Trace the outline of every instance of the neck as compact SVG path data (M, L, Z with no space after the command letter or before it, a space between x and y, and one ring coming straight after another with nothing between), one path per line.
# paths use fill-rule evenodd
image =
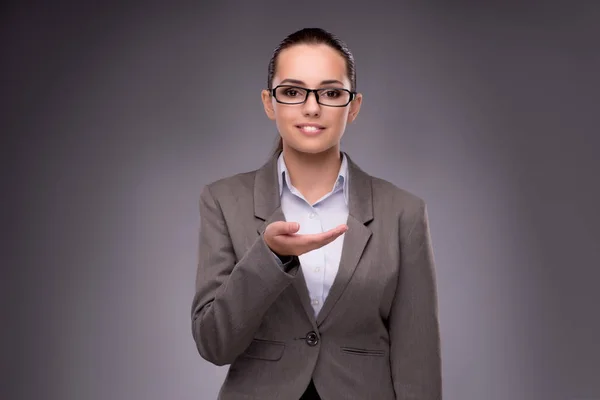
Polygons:
M283 151L283 155L292 185L302 193L307 198L318 198L328 193L336 182L341 165L342 157L340 150L339 145L335 146L330 149L323 152L314 154L301 152L284 145Z

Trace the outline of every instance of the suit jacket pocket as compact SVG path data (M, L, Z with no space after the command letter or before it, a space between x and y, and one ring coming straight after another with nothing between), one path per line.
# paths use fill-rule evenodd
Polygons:
M243 357L251 358L274 361L281 359L285 346L283 342L274 341L258 339L254 339L242 355Z
M341 347L341 351L344 353L353 355L364 356L382 356L386 353L382 350L376 350L364 349L348 347Z

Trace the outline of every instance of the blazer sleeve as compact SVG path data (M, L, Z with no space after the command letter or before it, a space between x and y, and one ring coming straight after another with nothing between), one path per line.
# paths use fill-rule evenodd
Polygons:
M421 199L419 206L412 210L405 210L400 221L400 239L401 261L398 285L389 320L391 354L390 358L394 388L397 400L442 400L441 357L437 293L433 251L431 242L427 209L425 204Z
M263 236L259 235L245 254L237 263L230 235L220 206L211 193L209 186L205 186L200 196L200 227L197 270L195 290L192 307L192 332L199 354L206 360L217 365L231 364L249 345L259 327L266 312L283 290L293 281L299 262L298 257L293 257L281 267L265 242Z

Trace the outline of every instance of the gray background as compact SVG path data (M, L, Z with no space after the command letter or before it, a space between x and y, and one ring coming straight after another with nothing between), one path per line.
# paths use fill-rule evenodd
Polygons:
M428 201L438 273L445 399L476 400L529 400L600 399L599 202L599 2L504 2L407 2L391 5L374 2L202 2L194 7L152 3L120 5L35 3L3 5L1 25L2 62L1 86L3 189L2 292L3 297L1 399L107 400L112 399L214 399L227 369L206 364L197 354L191 335L190 309L193 292L198 231L198 197L202 186L216 179L263 165L275 141L275 125L264 116L260 98L272 49L289 33L306 26L321 26L338 34L347 42L357 59L358 89L365 95L362 111L343 139L343 147L362 168L419 195Z

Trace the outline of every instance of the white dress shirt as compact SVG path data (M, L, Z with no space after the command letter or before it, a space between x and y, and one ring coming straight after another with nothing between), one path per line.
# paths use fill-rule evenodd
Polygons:
M300 226L298 234L308 234L324 232L341 224L347 223L348 213L348 165L344 153L342 153L342 162L336 183L330 192L311 205L297 189L291 184L282 152L278 159L278 176L282 210L288 222L298 222ZM332 242L322 247L299 256L300 263L316 318L337 275L345 233Z

